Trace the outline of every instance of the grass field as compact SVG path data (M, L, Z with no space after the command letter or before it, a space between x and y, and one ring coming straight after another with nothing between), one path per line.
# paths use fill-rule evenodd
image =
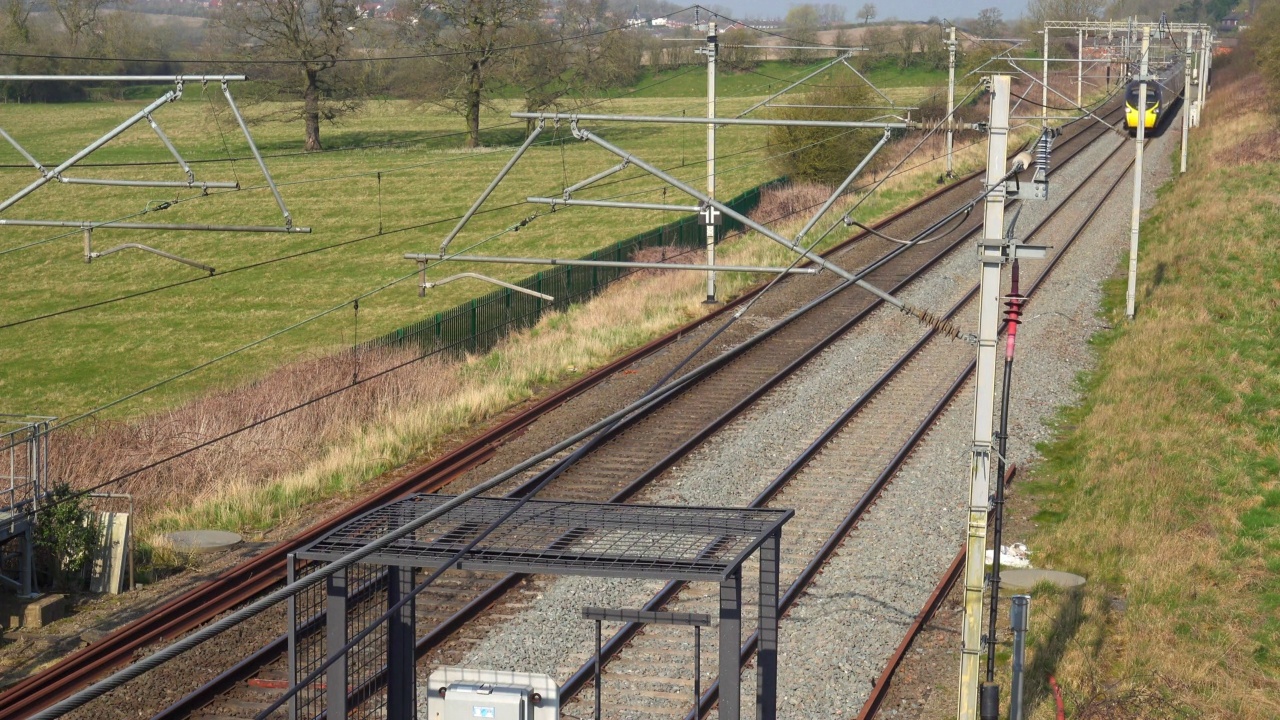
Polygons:
M1280 718L1280 381L1280 353L1273 330L1279 321L1280 259L1274 240L1280 230L1280 141L1261 80L1239 64L1215 70L1214 87L1199 130L1192 135L1190 170L1164 188L1156 212L1143 226L1137 321L1124 321L1123 278L1108 285L1109 316L1116 328L1097 338L1101 366L1087 379L1085 403L1064 416L1061 437L1043 448L1046 460L1027 489L1031 498L1014 511L1034 515L1041 528L1030 540L1046 565L1083 574L1090 579L1083 595L1043 595L1033 615L1033 675L1028 678L1035 719L1055 717L1045 678L1055 672L1072 718Z
M146 244L215 266L220 274L204 280L200 271L133 250L84 264L80 233L40 228L0 228L0 272L8 279L0 293L0 325L190 279L194 282L140 297L0 330L0 393L5 411L66 416L90 409L282 329L388 283L400 283L361 301L357 318L350 306L119 407L116 414L133 415L166 406L210 387L258 375L274 365L387 331L490 289L475 283L453 283L418 299L403 252L435 250L457 217L505 162L524 131L501 112L486 113L483 150L462 150L458 117L404 102L376 102L323 136L328 148L397 143L375 148L302 155L300 126L271 123L255 126L254 135L298 225L312 227L311 235L95 231L97 251L128 241ZM199 179L241 181L242 190L197 198L195 192L50 184L2 214L6 218L103 221L128 216L166 199L182 203L130 219L149 222L281 225L281 216L251 160L195 164ZM577 209L560 211L486 243L481 252L518 255L576 255L673 219L674 213ZM142 102L6 106L3 127L49 167L142 107ZM487 204L485 210L518 202L528 195L557 195L563 186L616 163L616 157L570 138L565 127L548 130ZM154 116L190 161L244 156L248 149L216 91L203 98L199 85L188 87L182 100L158 110ZM612 142L701 187L704 181L704 129L698 126L604 125L593 127ZM143 122L94 154L74 176L181 180L177 166L91 167L92 163L166 162L167 152ZM726 197L773 177L765 133L760 129L724 128L719 133L718 195ZM690 204L632 168L586 196ZM525 205L478 215L452 247L461 250L546 207ZM689 98L657 97L615 100L593 108L602 112L698 114L705 105ZM37 177L34 169L0 168L0 188L6 196ZM485 266L484 272L508 279L526 276L534 269L516 266ZM725 113L748 105L731 90L721 94ZM20 165L23 158L6 145L0 148L0 163ZM311 254L222 275L227 271L306 251ZM735 90L764 92L759 83Z

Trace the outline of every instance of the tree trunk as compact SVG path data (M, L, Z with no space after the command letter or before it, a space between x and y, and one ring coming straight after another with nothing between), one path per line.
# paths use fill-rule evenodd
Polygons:
M466 118L468 135L465 147L472 148L479 147L481 143L480 138L480 114L482 95L482 84L481 77L482 67L478 62L473 62L470 67L466 97Z
M318 151L322 149L320 138L319 115L319 102L318 71L310 67L305 67L306 86L304 92L304 115L306 140L304 149L308 151Z

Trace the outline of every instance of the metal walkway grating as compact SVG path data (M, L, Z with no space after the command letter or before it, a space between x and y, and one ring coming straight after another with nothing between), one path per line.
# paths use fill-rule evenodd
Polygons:
M471 550L455 567L463 569L623 577L645 577L718 582L728 577L771 534L775 532L794 514L789 510L661 506L531 500ZM518 503L516 499L476 497L362 561L366 563L435 568L453 556ZM302 560L333 561L453 499L454 496L414 494L352 520L296 554Z

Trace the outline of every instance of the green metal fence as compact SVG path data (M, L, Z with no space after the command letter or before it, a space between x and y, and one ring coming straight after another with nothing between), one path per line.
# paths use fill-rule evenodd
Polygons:
M369 341L364 347L370 349L416 345L423 355L443 352L471 353L487 351L508 333L534 325L546 311L565 309L570 305L590 298L615 281L635 271L623 268L558 266L520 281L515 284L555 297L552 302L507 289L489 293ZM615 243L581 258L593 260L626 261L645 248L662 246L684 248L676 255L691 254L705 247L705 228L697 223L697 216L690 215L673 222ZM744 215L758 206L762 190L774 181L745 191L725 204ZM741 225L726 216L719 232L726 233L740 229Z

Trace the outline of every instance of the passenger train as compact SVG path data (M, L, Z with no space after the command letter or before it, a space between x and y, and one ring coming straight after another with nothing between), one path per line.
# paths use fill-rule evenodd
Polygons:
M1146 83L1146 101L1144 127L1148 129L1155 129L1171 111L1171 107L1183 91L1184 77L1183 69L1180 63L1176 63L1164 74ZM1139 103L1140 81L1130 81L1125 90L1125 106L1126 126L1132 134L1136 134L1139 120Z

